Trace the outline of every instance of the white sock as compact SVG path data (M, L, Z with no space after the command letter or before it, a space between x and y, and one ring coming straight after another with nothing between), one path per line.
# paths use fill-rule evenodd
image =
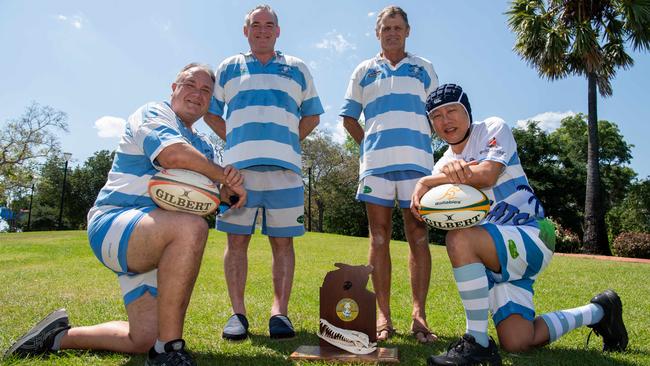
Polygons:
M154 344L154 349L157 353L161 354L166 352L164 347L166 343L167 342L163 342L158 339L157 338L155 345Z
M579 327L586 325L590 325L598 323L604 315L604 311L600 305L592 303L581 307L571 309L563 310L541 315L549 330L549 343L554 341L570 331Z
M466 313L466 332L474 337L477 343L484 347L489 347L489 338L487 334L488 322L489 297L488 280L485 270L485 266L481 263L472 263L457 268L453 268L454 277L459 291L462 303Z
M61 346L61 341L64 336L68 333L68 329L65 330L60 332L55 336L51 350L56 351L60 350Z

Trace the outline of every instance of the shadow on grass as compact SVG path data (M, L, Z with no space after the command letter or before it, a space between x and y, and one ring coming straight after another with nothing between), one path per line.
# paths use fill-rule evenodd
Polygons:
M317 345L319 340L316 335L305 332L298 332L296 338L280 341L271 339L267 336L261 335L250 335L251 344L256 347L256 352L252 354L221 354L216 352L191 352L199 365L295 365L296 363L287 357L301 345ZM634 365L638 363L619 359L616 353L604 353L597 350L541 348L528 353L518 354L512 354L500 351L505 364L518 365ZM437 341L430 344L420 344L409 334L397 334L388 341L379 343L379 347L398 348L400 364L405 365L426 365L427 357L445 352L449 344L457 339L453 337L440 337ZM143 365L144 361L144 356L134 356L123 365L127 366ZM625 353L626 355L635 354L646 358L647 353L632 350ZM339 364L341 363L320 361L319 364ZM311 362L301 360L300 365L309 365ZM262 350L267 348L269 353Z
M637 365L638 363L621 359L618 353L607 353L592 349L587 350L583 349L558 349L542 348L528 353L518 354L511 354L500 351L504 361L509 360L512 365L588 365ZM624 355L637 354L645 356L645 353L641 353L634 351L628 351Z
M272 340L266 335L250 335L250 343L241 343L242 353L238 354L200 351L193 351L190 344L190 351L199 365L293 365L297 363L287 357L301 345L315 345L319 344L319 339L315 334L299 331L294 339L286 340ZM648 353L633 348L622 354L614 353L603 353L596 349L561 349L544 347L527 353L519 354L511 354L501 350L501 355L505 364L520 365L637 365L637 362L623 359L648 357ZM398 348L400 364L405 365L426 365L427 357L445 352L449 344L457 339L453 337L441 337L435 342L428 344L420 344L409 334L398 333L386 342L380 342L379 347ZM76 357L109 357L110 352L92 351L66 351L55 358ZM131 355L122 365L129 366L144 365L146 355ZM300 361L300 365L310 365L312 362ZM318 364L337 364L335 363L322 361Z

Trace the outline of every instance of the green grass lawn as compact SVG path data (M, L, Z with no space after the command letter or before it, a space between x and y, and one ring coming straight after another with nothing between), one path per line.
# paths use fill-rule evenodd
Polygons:
M252 337L241 343L232 343L221 340L222 325L231 313L224 279L222 263L225 235L212 230L200 274L188 312L184 337L200 365L291 365L288 355L300 345L319 343L316 334L319 316L319 288L326 272L335 269L332 263L366 264L367 239L323 234L309 234L296 240L297 266L289 314L299 334L294 340L279 342L268 339L268 319L272 296L270 265L270 250L266 237L255 235L250 247L247 301ZM12 234L0 234L0 348L2 352L37 321L52 310L61 307L68 308L72 325L88 325L114 319L127 319L115 276L97 261L88 246L85 231ZM505 364L520 365L650 365L650 287L647 282L650 277L650 265L557 257L537 281L535 298L538 314L585 304L595 294L607 288L615 288L623 299L625 319L630 337L628 352L620 354L604 354L600 352L602 341L593 335L589 346L584 348L589 328L578 329L548 347L527 354L513 355L502 352ZM392 311L398 335L382 346L399 348L401 363L407 365L424 365L426 356L444 351L449 343L463 333L465 324L463 312L444 247L432 246L433 270L427 309L428 321L441 339L431 345L419 346L408 332L410 321L410 291L407 267L407 244L395 241L392 245L393 265ZM4 360L2 364L21 365L142 365L145 357L101 352L67 351L44 358ZM496 338L492 325L489 332Z

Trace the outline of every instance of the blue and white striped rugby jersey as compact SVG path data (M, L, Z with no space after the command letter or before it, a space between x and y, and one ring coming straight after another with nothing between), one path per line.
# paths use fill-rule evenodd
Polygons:
M429 175L433 166L433 157L431 143L431 129L426 115L425 106L426 98L438 85L438 78L431 63L425 59L408 53L394 68L388 60L379 55L363 62L355 69L350 80L340 115L354 118L358 120L362 112L365 120L365 135L360 147L360 179L370 175L377 175L389 172L412 170Z
M89 220L98 208L104 213L113 207L136 207L155 206L147 191L147 186L150 178L161 168L155 159L164 148L175 143L189 143L210 160L215 161L215 149L204 134L189 130L176 115L168 102L152 102L141 107L128 118L125 131L120 140L106 184L100 191L93 208L88 215Z
M505 168L493 187L481 189L491 201L491 208L483 223L488 222L500 225L528 225L537 226L537 219L544 219L544 209L531 188L520 162L517 151L517 145L510 128L504 121L499 118L492 117L482 122L474 122L466 146L461 154L454 154L450 147L443 155L434 168L434 173L440 173L443 166L447 163L454 160L477 161L493 161L503 164Z
M209 113L221 116L226 112L226 145L224 155L224 164L231 164L239 169L260 165L279 166L301 174L301 150L299 138L299 121L303 116L319 115L324 112L310 73L304 62L297 58L276 51L276 55L264 65L250 52L230 57L223 61L216 71L216 83Z

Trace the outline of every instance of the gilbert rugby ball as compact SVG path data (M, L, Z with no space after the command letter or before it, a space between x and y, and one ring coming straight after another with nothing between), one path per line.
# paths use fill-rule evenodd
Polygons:
M165 169L155 174L150 180L148 186L148 192L153 201L160 207L166 210L184 212L204 216L211 214L218 208L220 201L219 191L217 186L212 180L201 174L193 171L182 169Z
M485 194L479 190L471 186L462 184L444 184L433 188L422 196L420 203L420 214L427 224L434 228L445 230L451 230L470 227L479 223L486 215L490 208L490 204L489 200Z

